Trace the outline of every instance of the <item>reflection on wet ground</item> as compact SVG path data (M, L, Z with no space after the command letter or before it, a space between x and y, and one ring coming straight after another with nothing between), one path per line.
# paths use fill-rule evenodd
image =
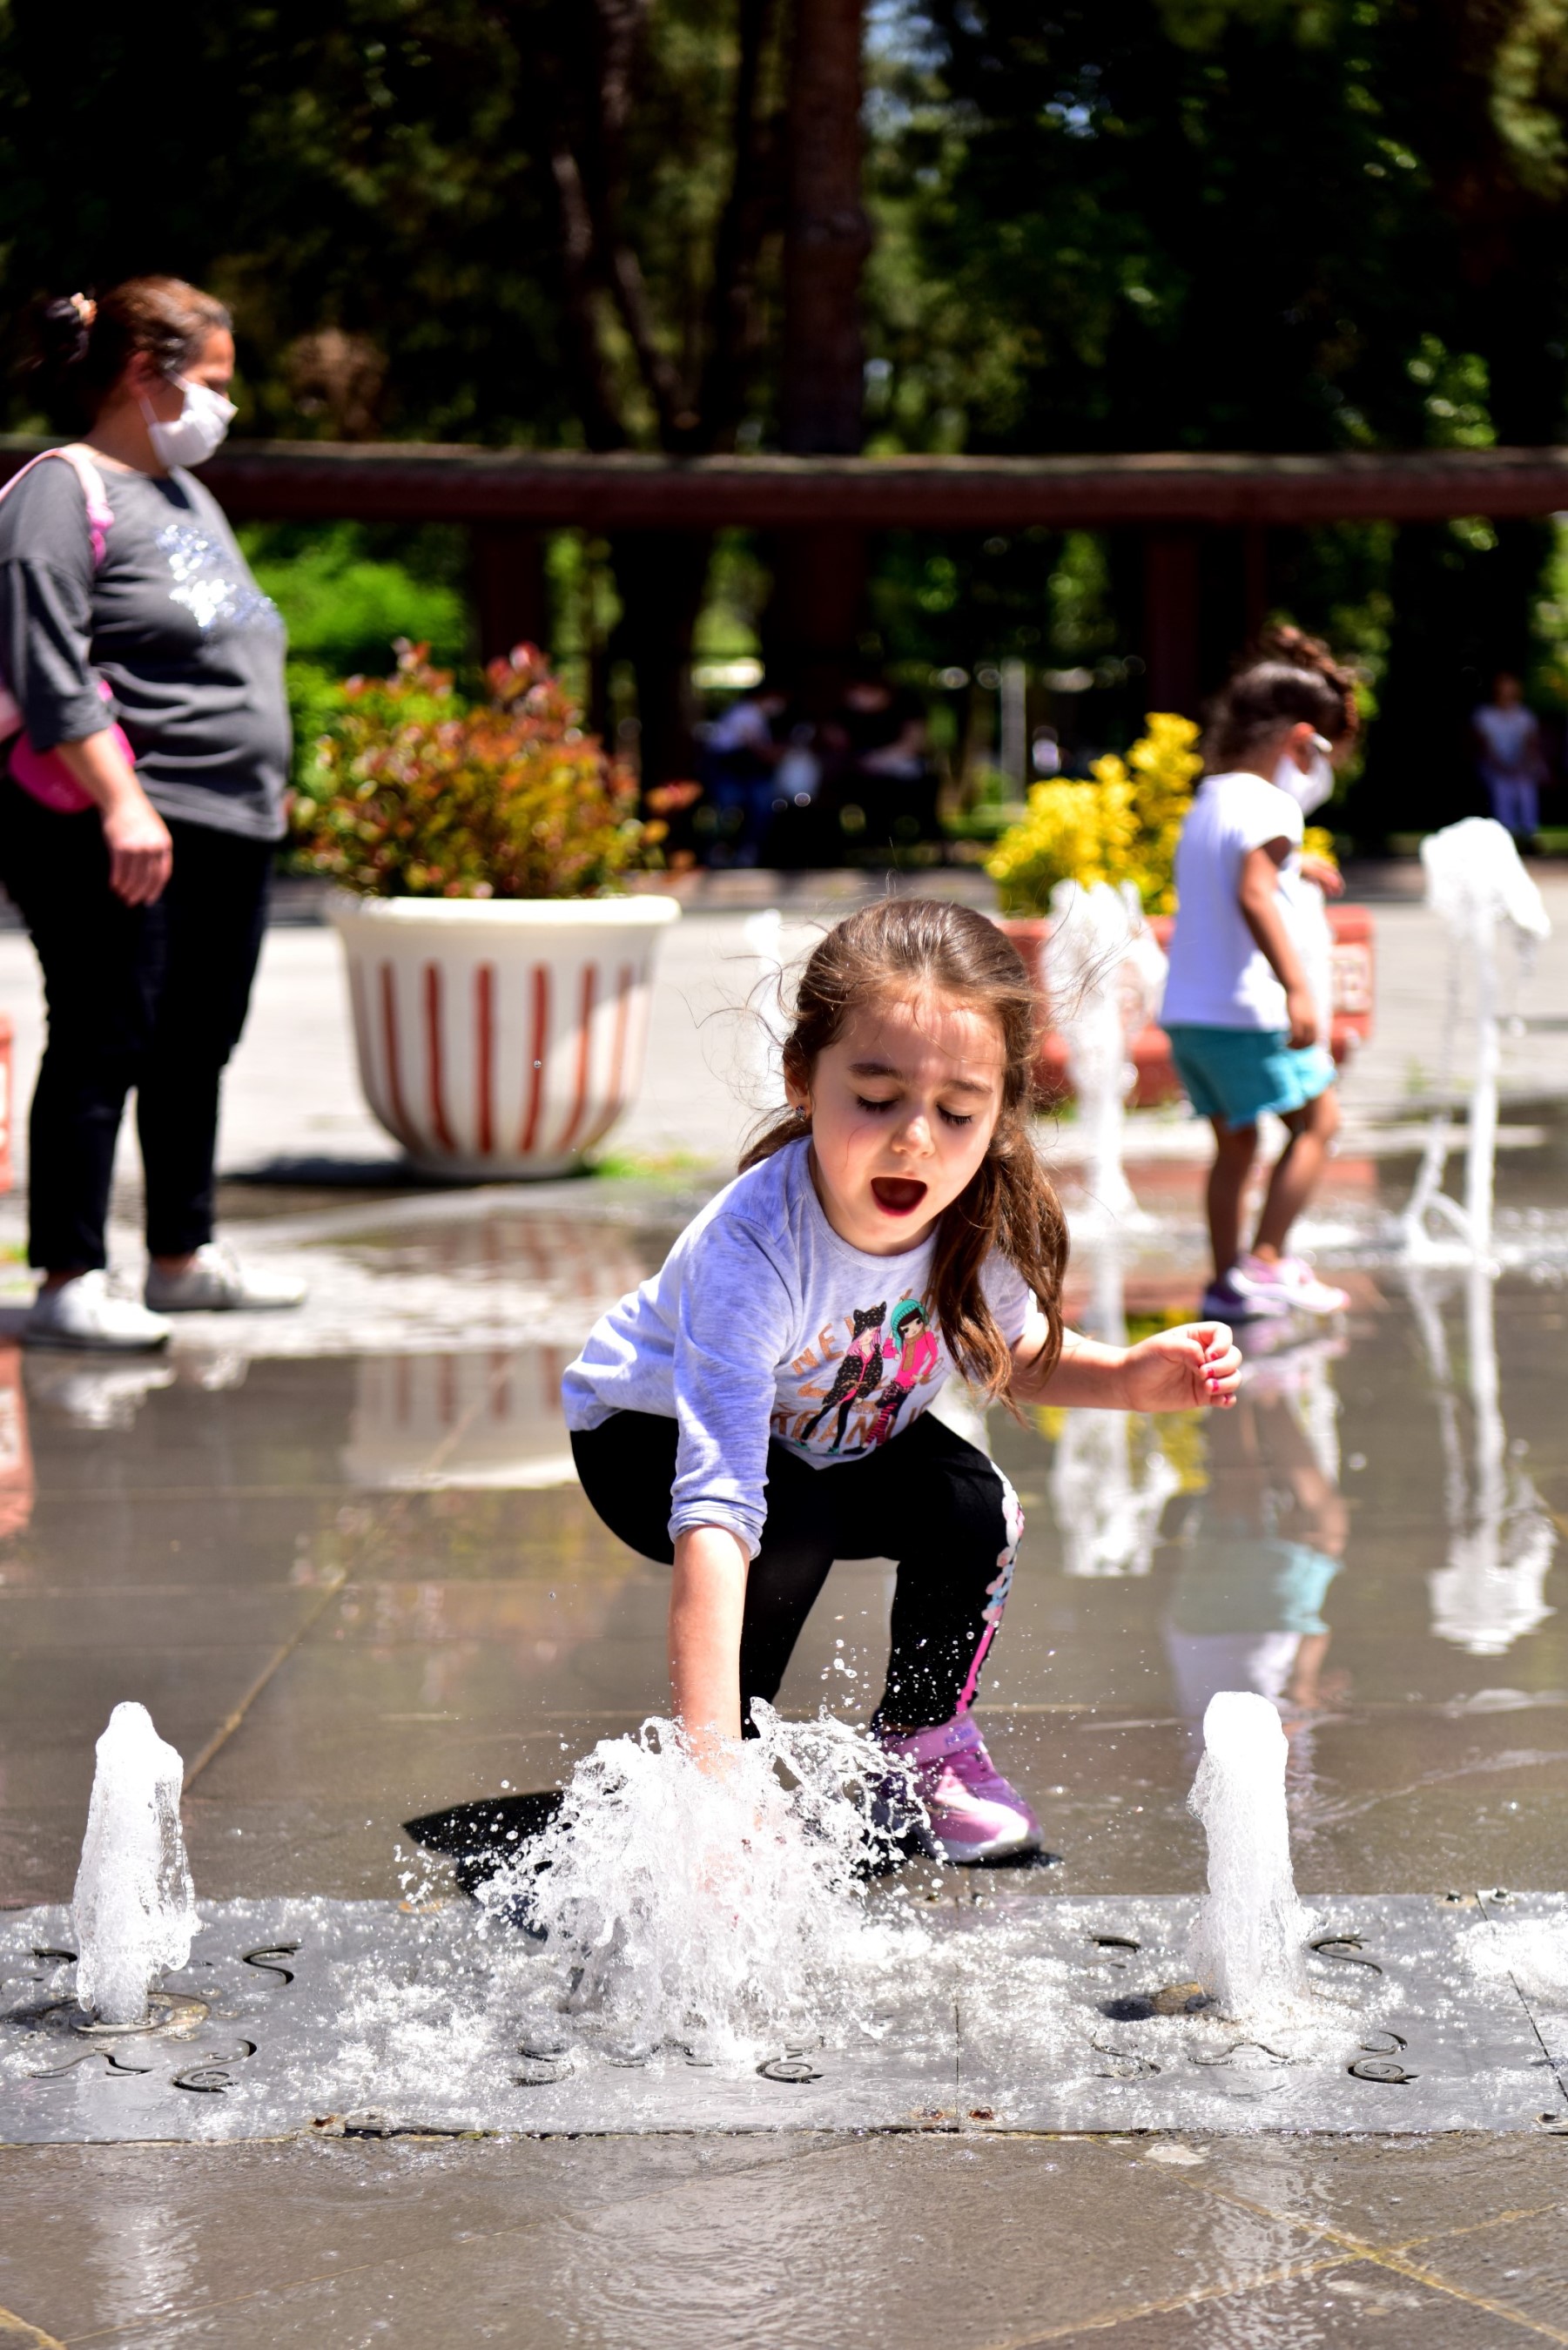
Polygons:
M309 1271L314 1304L299 1319L192 1322L167 1363L103 1365L0 1347L0 1898L11 1906L69 1898L96 1736L117 1699L137 1696L187 1758L192 1861L203 1896L396 1897L398 1821L468 1796L555 1783L594 1739L628 1729L662 1703L665 1575L612 1541L574 1484L555 1391L561 1366L600 1306L656 1263L691 1201L587 1184L542 1197L421 1197L254 1218L246 1245ZM1024 1500L1030 1530L982 1700L993 1751L1031 1792L1063 1867L1016 1880L1024 1895L1189 1892L1201 1882L1200 1833L1185 1811L1197 1718L1215 1689L1256 1688L1284 1714L1298 1877L1308 1894L1564 1883L1568 1698L1561 1533L1568 1503L1568 1133L1547 1118L1499 1162L1501 1277L1401 1270L1382 1240L1409 1190L1415 1153L1341 1161L1314 1216L1314 1243L1355 1299L1343 1331L1252 1357L1243 1406L1223 1420L991 1415L989 1438ZM26 2158L45 2211L78 2197L87 2163L115 2202L67 2300L40 2297L34 2249L0 2266L0 2300L57 2335L154 2343L316 2341L351 2254L370 2277L339 2340L370 2342L393 2294L404 2342L460 2293L471 2338L685 2344L702 2331L657 2252L689 2208L746 2255L768 2211L774 2296L752 2280L720 2334L761 2342L841 2339L799 2301L790 2245L845 2222L840 2171L854 2169L857 2338L924 2340L907 2292L942 2313L942 2342L1064 2340L1111 2314L1116 2342L1277 2344L1360 2339L1489 2344L1514 2336L1513 2311L1563 2340L1561 2259L1515 2220L1508 2246L1463 2249L1472 2195L1519 2214L1564 2195L1549 2146L1491 2155L1457 2141L1390 2158L1418 2217L1371 2210L1354 2149L1197 2150L1188 2171L1128 2146L844 2148L811 2140L775 2150L646 2150L633 2187L611 2148L590 2172L539 2149L331 2154L317 2148ZM1201 1281L1197 1169L1166 1161L1130 1170L1153 1226L1115 1260L1085 1248L1075 1268L1073 1311L1100 1326L1189 1313ZM872 1560L833 1575L781 1695L784 1710L866 1716L879 1691L891 1575ZM271 2182L320 2287L260 2250L234 2251L228 2216ZM1011 2292L975 2280L960 2210L967 2194L992 2227L1034 2226ZM359 2212L381 2160L412 2232L381 2244ZM477 2273L461 2245L500 2227L510 2248ZM213 2270L207 2226L227 2235L240 2282ZM537 2215L520 2228L507 2182L526 2177ZM897 2257L871 2219L898 2207ZM266 2303L219 2315L229 2285ZM337 2218L316 2207L329 2161Z
M457 1198L366 1206L252 1228L315 1282L306 1316L190 1324L168 1362L105 1364L0 1347L0 1608L8 1689L0 1835L10 1901L67 1893L94 1736L116 1697L140 1695L189 1758L194 1850L206 1893L389 1893L394 1824L417 1811L512 1784L551 1783L594 1737L630 1727L662 1700L664 1577L607 1534L576 1490L556 1393L561 1366L595 1312L654 1263L689 1203L606 1191L576 1207ZM1555 1595L1568 1442L1561 1405L1568 1324L1554 1140L1502 1160L1503 1218L1541 1243L1537 1262L1499 1277L1401 1268L1375 1244L1409 1181L1407 1160L1342 1165L1316 1215L1323 1260L1345 1266L1356 1303L1344 1330L1252 1354L1241 1407L1208 1421L1047 1412L1023 1429L993 1411L989 1434L1031 1520L1005 1629L982 1695L989 1736L1037 1797L1067 1891L1184 1891L1197 1885L1201 1843L1184 1809L1197 1719L1217 1688L1253 1687L1280 1704L1291 1733L1294 1832L1305 1887L1393 1891L1486 1882L1554 1885L1563 1874L1557 1819L1568 1773L1568 1656ZM1094 1328L1189 1310L1199 1259L1195 1170L1133 1170L1157 1223L1116 1257L1086 1244L1075 1262L1074 1311ZM785 1707L864 1717L877 1695L891 1577L884 1562L858 1562L833 1576L784 1690Z

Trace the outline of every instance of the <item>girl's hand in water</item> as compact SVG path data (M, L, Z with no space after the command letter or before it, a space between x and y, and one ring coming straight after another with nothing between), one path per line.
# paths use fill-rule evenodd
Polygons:
M1227 1325L1212 1322L1184 1326L1156 1334L1128 1347L1124 1359L1125 1409L1153 1412L1210 1407L1229 1409L1237 1401L1242 1359Z

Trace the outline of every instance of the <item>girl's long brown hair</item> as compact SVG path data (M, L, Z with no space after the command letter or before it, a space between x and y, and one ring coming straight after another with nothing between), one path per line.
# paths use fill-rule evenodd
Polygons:
M1001 1109L985 1158L970 1184L942 1216L930 1271L929 1304L956 1368L985 1395L1011 1399L1012 1357L981 1287L981 1271L993 1249L1014 1265L1037 1298L1048 1325L1041 1367L1054 1367L1062 1347L1060 1297L1067 1254L1066 1219L1036 1151L1029 1119L1034 1108L1039 1009L1034 988L1017 950L992 921L971 909L940 900L888 899L855 912L825 936L809 957L795 989L792 1025L783 1048L784 1076L798 1090L809 1090L818 1055L836 1041L851 1014L870 1004L939 994L994 1019L1005 1046ZM811 1132L810 1114L792 1109L771 1118L752 1139L740 1162L742 1172Z

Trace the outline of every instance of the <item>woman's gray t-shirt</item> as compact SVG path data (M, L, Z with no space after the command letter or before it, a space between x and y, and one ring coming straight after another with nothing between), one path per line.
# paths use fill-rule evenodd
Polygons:
M0 502L0 665L34 747L43 752L99 730L112 717L125 728L147 795L163 816L267 841L282 837L292 739L284 679L285 630L276 608L257 587L222 511L209 493L184 470L160 477L99 465L112 519L101 564L95 568L82 485L70 463L40 463ZM100 676L111 690L107 705L98 689Z
M623 1409L674 1418L680 1429L670 1534L709 1523L729 1527L754 1556L764 1527L768 1445L774 1439L817 1469L866 1457L904 1429L936 1399L952 1367L927 1293L936 1234L908 1253L878 1257L857 1251L834 1232L816 1196L804 1139L747 1170L709 1204L677 1241L660 1271L600 1318L563 1380L567 1429L590 1431ZM1027 1284L1011 1263L993 1252L981 1269L981 1284L1002 1336L1011 1347L1023 1336L1031 1305Z

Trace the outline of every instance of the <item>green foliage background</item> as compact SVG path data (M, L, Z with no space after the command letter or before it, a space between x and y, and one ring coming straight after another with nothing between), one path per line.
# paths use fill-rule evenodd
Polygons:
M877 236L867 276L867 446L887 450L1345 449L1561 441L1568 381L1568 0L890 0L867 11L867 197ZM102 19L88 44L69 11L16 0L0 11L0 272L9 426L35 430L47 419L21 362L34 298L149 267L190 274L232 301L239 325L241 432L602 445L572 350L553 132L580 101L588 0L283 0L216 11L173 0L156 20ZM1541 694L1568 702L1568 598L1547 525L1469 524L1275 533L1270 588L1276 607L1359 654L1379 707L1356 818L1367 832L1440 818L1467 787L1462 716L1491 661L1530 662ZM982 541L900 533L877 552L872 640L911 678L1022 657L1036 676L1087 669L1093 681L1069 712L1082 757L1130 740L1142 703L1124 659L1140 626L1136 546L1031 531ZM739 0L651 0L626 137L636 250L661 348L683 365L699 344L726 173ZM390 635L427 636L444 662L468 657L462 546L456 536L335 530L260 534L252 549L294 629L296 703L306 724L336 673L385 663ZM560 651L595 675L613 668L614 551L577 541L552 549ZM766 548L727 539L699 641L732 650L753 637ZM777 435L777 235L759 267L761 349L737 439L765 448ZM654 446L658 427L625 335L603 319L619 437ZM778 0L761 103L774 107L790 11ZM947 733L976 750L976 712L955 702Z

